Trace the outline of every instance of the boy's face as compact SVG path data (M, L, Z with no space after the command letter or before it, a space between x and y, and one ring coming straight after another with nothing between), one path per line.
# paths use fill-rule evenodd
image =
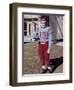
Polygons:
M40 22L40 24L41 28L45 28L46 26L46 20L44 19L43 18Z

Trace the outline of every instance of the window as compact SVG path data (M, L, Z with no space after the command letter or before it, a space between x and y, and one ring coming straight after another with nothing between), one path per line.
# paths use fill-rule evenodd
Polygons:
M24 22L24 30L27 30L27 24L28 23Z
M27 36L27 22L24 22L24 36Z

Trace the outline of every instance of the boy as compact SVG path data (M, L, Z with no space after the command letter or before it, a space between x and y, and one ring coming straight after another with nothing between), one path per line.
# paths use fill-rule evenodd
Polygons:
M51 41L52 37L52 32L51 28L46 25L46 19L45 18L41 18L40 21L40 28L38 28L38 32L37 33L39 40L39 54L40 60L42 67L41 65L42 69L42 73L46 73L47 71L51 72L52 71L50 59L50 51L51 45L52 39Z

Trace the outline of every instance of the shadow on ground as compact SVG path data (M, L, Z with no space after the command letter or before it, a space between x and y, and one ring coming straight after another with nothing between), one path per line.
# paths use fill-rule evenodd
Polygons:
M50 73L53 73L56 69L58 67L63 63L63 57L61 57L52 59L51 60L52 65L51 63L52 68L52 72Z

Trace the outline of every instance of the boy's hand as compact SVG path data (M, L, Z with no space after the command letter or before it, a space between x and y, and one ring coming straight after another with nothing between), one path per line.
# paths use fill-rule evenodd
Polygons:
M50 53L50 49L47 49L47 53L49 54Z

